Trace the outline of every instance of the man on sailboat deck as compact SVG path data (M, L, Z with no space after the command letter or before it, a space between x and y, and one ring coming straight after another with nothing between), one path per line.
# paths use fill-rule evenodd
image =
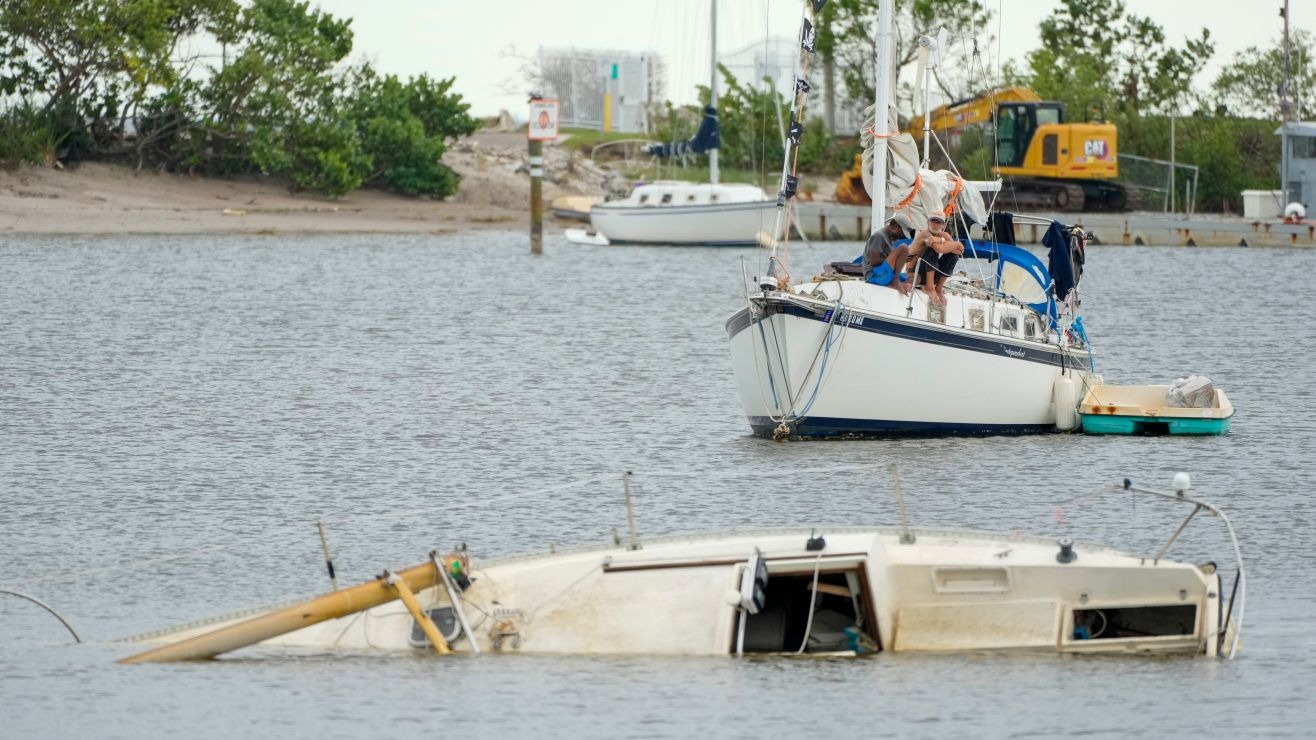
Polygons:
M862 257L863 273L866 282L882 286L894 287L904 295L913 289L905 283L906 277L899 273L910 256L907 245L892 247L893 242L904 238L904 233L899 224L892 220L887 223L884 228L871 235L867 243Z
M917 258L916 275L915 281L928 295L930 301L942 305L948 304L943 290L945 281L952 272L964 250L963 245L945 233L946 223L945 217L939 213L933 213L928 216L928 229L919 231L908 249L911 257Z

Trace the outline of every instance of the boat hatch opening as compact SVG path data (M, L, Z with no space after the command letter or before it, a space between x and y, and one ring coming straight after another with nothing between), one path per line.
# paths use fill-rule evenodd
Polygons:
M877 633L875 620L863 585L865 581L858 570L824 571L819 576L815 595L812 572L795 574L772 574L767 583L765 607L756 614L740 613L746 620L743 645L743 653L796 653L804 644L806 653L854 650L866 652L879 650L874 637Z
M1073 640L1118 639L1178 636L1192 636L1196 633L1197 617L1197 604L1183 604L1183 605L1076 609L1073 613Z
M453 610L450 606L429 609L427 614L447 642L451 644L462 637L462 632L460 624ZM429 648L432 644L421 628L420 624L413 619L409 642L412 647L419 648Z

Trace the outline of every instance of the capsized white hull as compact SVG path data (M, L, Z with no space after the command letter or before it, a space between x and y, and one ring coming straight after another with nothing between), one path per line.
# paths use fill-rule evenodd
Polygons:
M822 549L809 550L812 529L784 529L674 537L644 541L638 550L615 547L530 556L470 566L471 585L459 598L472 631L464 636L450 617L452 604L442 586L416 592L422 608L434 616L457 652L493 652L722 655L761 652L910 652L993 649L1062 652L1153 652L1215 655L1220 641L1220 578L1209 568L1124 554L1104 547L1075 545L1073 559L1062 563L1063 548L1051 540L960 531L914 531L915 544L904 543L896 529L820 528ZM272 647L420 650L427 646L422 634L402 604L395 602L301 629L259 644ZM767 579L755 615L746 610L742 594L756 552L766 565ZM217 629L223 621L150 636L143 641L168 644Z
M919 290L910 299L892 289L856 281L821 282L816 289L751 295L748 306L727 321L733 368L740 399L754 433L769 437L785 417L791 434L808 437L853 436L920 433L1007 433L1051 431L1065 414L1072 415L1077 398L1070 394L1056 407L1057 381L1065 376L1080 387L1088 380L1088 352L1058 345L1036 314L1023 307L950 291L942 319L930 320L929 299ZM1002 320L1013 321L1014 331L1001 331Z

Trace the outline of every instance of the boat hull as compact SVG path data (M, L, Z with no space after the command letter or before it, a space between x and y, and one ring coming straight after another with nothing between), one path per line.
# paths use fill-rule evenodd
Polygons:
M1036 433L1056 430L1054 390L1058 377L1086 368L1086 358L1041 343L1019 341L917 319L875 314L847 314L844 327L829 324L831 312L787 300L758 299L727 322L733 366L741 403L755 436L773 436L785 416L793 419L785 425L792 436L807 438L860 437L900 435Z
M1229 430L1232 417L1220 418L1175 418L1155 416L1119 416L1092 414L1081 414L1082 431L1089 434L1103 434L1126 435L1162 433L1172 435L1205 436L1226 434Z
M774 200L748 202L682 206L662 206L640 207L629 205L597 205L589 212L593 229L614 243L651 244L660 245L753 246L768 242L775 226L777 206Z
M998 651L1216 654L1221 616L1219 576L1188 564L1138 557L1098 546L1074 545L1067 561L1054 540L953 530L912 530L824 527L679 536L646 540L639 550L618 545L470 564L471 585L459 599L471 628L467 635L451 620L452 600L442 587L416 590L416 598L457 653L732 655L743 653L796 653L809 634L808 653ZM427 640L403 604L392 602L261 641L264 648L427 651ZM240 623L247 615L147 636L141 641L169 645ZM766 576L763 600L747 614L745 583L760 557ZM1128 628L1120 634L1081 630L1085 615Z

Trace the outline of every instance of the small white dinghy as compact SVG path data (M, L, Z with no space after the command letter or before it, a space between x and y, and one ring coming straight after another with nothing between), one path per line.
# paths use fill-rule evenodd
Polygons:
M609 246L611 242L606 236L593 230L577 228L569 228L564 230L564 236L569 242L592 246Z
M1174 493L1159 493L1123 483L1123 491L1194 505L1188 520L1203 510L1219 517L1227 526L1239 568L1229 597L1214 563L1196 565L1163 559L1189 521L1185 521L1155 556L1060 540L965 531L861 527L789 528L676 536L638 541L632 529L628 543L480 562L459 551L374 581L305 602L143 636L134 640L157 646L121 662L157 662L206 658L249 645L452 652L726 655L1024 650L1069 653L1170 653L1232 657L1238 646L1245 597L1242 561L1227 518L1213 506L1187 497L1188 475L1178 474Z
M1213 387L1207 379L1199 379L1206 382L1190 401L1182 400L1174 385L1125 386L1097 385L1090 388L1079 405L1082 431L1089 434L1116 434L1223 435L1229 431L1235 408L1222 389Z

